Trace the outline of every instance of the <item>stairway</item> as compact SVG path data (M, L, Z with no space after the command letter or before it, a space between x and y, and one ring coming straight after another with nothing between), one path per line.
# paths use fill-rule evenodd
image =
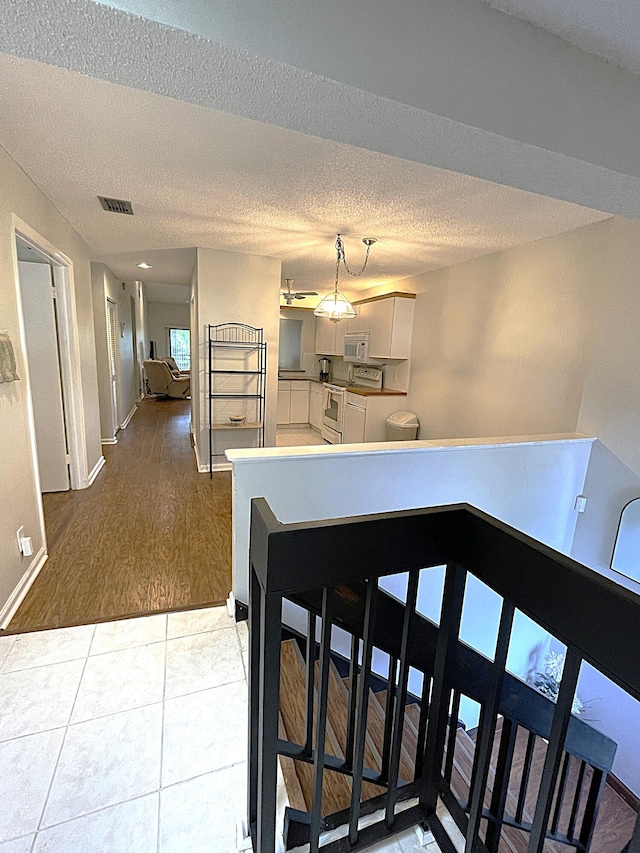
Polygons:
M287 640L281 646L280 721L282 738L301 745L305 743L305 661L296 640ZM631 836L636 816L632 808L609 786L605 786L595 833L591 848L592 853L619 853ZM344 759L348 725L348 680L343 680L332 660L330 665L325 753ZM371 692L369 696L364 766L375 772L381 771L385 727L386 691ZM280 760L290 806L305 813L311 811L313 786L313 764L282 756ZM476 745L473 735L458 727L456 733L451 788L460 803L465 804L468 800ZM401 785L413 781L421 709L417 703L406 706L399 772ZM349 808L351 799L350 776L327 769L324 775L321 812L324 817ZM527 748L528 732L518 729L506 805L506 814L515 815ZM522 820L530 823L533 818L538 787L546 752L546 743L537 737L533 752ZM530 833L505 824L502 830L499 853L527 853ZM489 806L493 789L502 722L499 717L484 805ZM571 819L572 797L568 797L557 818L558 831L565 831ZM362 802L385 792L385 788L365 781L362 787ZM565 853L576 848L547 839L544 848L545 853ZM567 769L567 788L577 780L579 762L572 760ZM584 796L574 817L578 827L585 808Z

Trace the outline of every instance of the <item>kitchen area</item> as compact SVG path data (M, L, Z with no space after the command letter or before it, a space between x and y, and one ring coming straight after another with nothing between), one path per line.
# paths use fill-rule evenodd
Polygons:
M353 302L356 317L338 321L314 316L313 309L281 306L276 447L409 440L417 438L419 427L416 417L403 404L408 389L415 294L395 292Z

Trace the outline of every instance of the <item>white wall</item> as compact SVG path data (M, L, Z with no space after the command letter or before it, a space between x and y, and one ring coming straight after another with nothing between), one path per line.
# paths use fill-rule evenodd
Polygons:
M114 438L112 426L111 407L111 397L108 361L106 314L106 299L116 302L118 323L118 345L119 367L118 400L119 404L118 421L121 427L138 401L137 392L138 384L134 375L132 311L131 310L131 295L136 301L137 293L136 283L126 283L124 288L121 280L115 277L111 270L103 264L93 262L91 266L98 386L100 405L100 419L102 440L110 440ZM124 324L124 332L121 331L120 324Z
M17 552L16 531L23 524L26 536L32 536L37 559L39 549L44 547L40 521L40 501L30 440L29 402L27 394L24 355L20 345L19 314L16 285L17 260L12 228L12 214L20 218L72 261L78 340L82 362L81 383L85 410L84 415L85 446L88 470L92 470L101 457L100 432L91 292L90 264L87 246L55 208L4 150L0 149L0 301L2 307L2 328L8 331L15 347L19 381L0 385L0 433L3 437L0 447L0 481L3 487L0 496L0 609L6 603L35 558L24 558Z
M612 220L402 281L402 288L417 292L411 354L411 375L406 408L417 413L421 424L420 438L494 436L575 431L602 283L608 280L607 270Z
M147 328L149 341L156 341L156 357L166 357L170 355L169 351L167 327L190 329L190 308L188 303L183 304L173 303L161 303L148 301L147 308L148 323Z
M275 445L279 319L279 295L281 268L280 260L274 258L197 248L197 290L199 370L198 384L201 410L199 418L198 439L198 450L201 464L208 463L208 432L206 420L208 410L205 398L207 391L206 373L207 365L207 324L242 323L263 328L267 347L266 434L265 441L267 445ZM256 437L251 430L241 430L224 440L227 446L251 446ZM219 461L224 463L224 456Z
M233 592L240 601L248 601L248 548L250 500L254 497L266 497L279 521L286 523L464 502L470 503L564 553L569 553L577 514L572 506L583 485L591 444L591 439L567 439L526 443L449 446L426 442L311 448L274 448L263 451L231 451L227 454L234 464L233 507L234 543Z

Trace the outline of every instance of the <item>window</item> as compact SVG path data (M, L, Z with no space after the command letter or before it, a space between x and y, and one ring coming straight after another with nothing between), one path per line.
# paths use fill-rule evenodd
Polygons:
M169 343L170 355L176 362L180 370L190 370L190 329L169 328Z
M296 319L280 318L279 327L279 369L292 370L300 370L301 366L302 344L302 320Z

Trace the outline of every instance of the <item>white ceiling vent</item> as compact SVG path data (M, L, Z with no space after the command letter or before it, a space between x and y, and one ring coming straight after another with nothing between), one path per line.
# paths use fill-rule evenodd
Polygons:
M100 196L97 196L104 210L115 213L133 215L132 205L130 201L122 200Z

